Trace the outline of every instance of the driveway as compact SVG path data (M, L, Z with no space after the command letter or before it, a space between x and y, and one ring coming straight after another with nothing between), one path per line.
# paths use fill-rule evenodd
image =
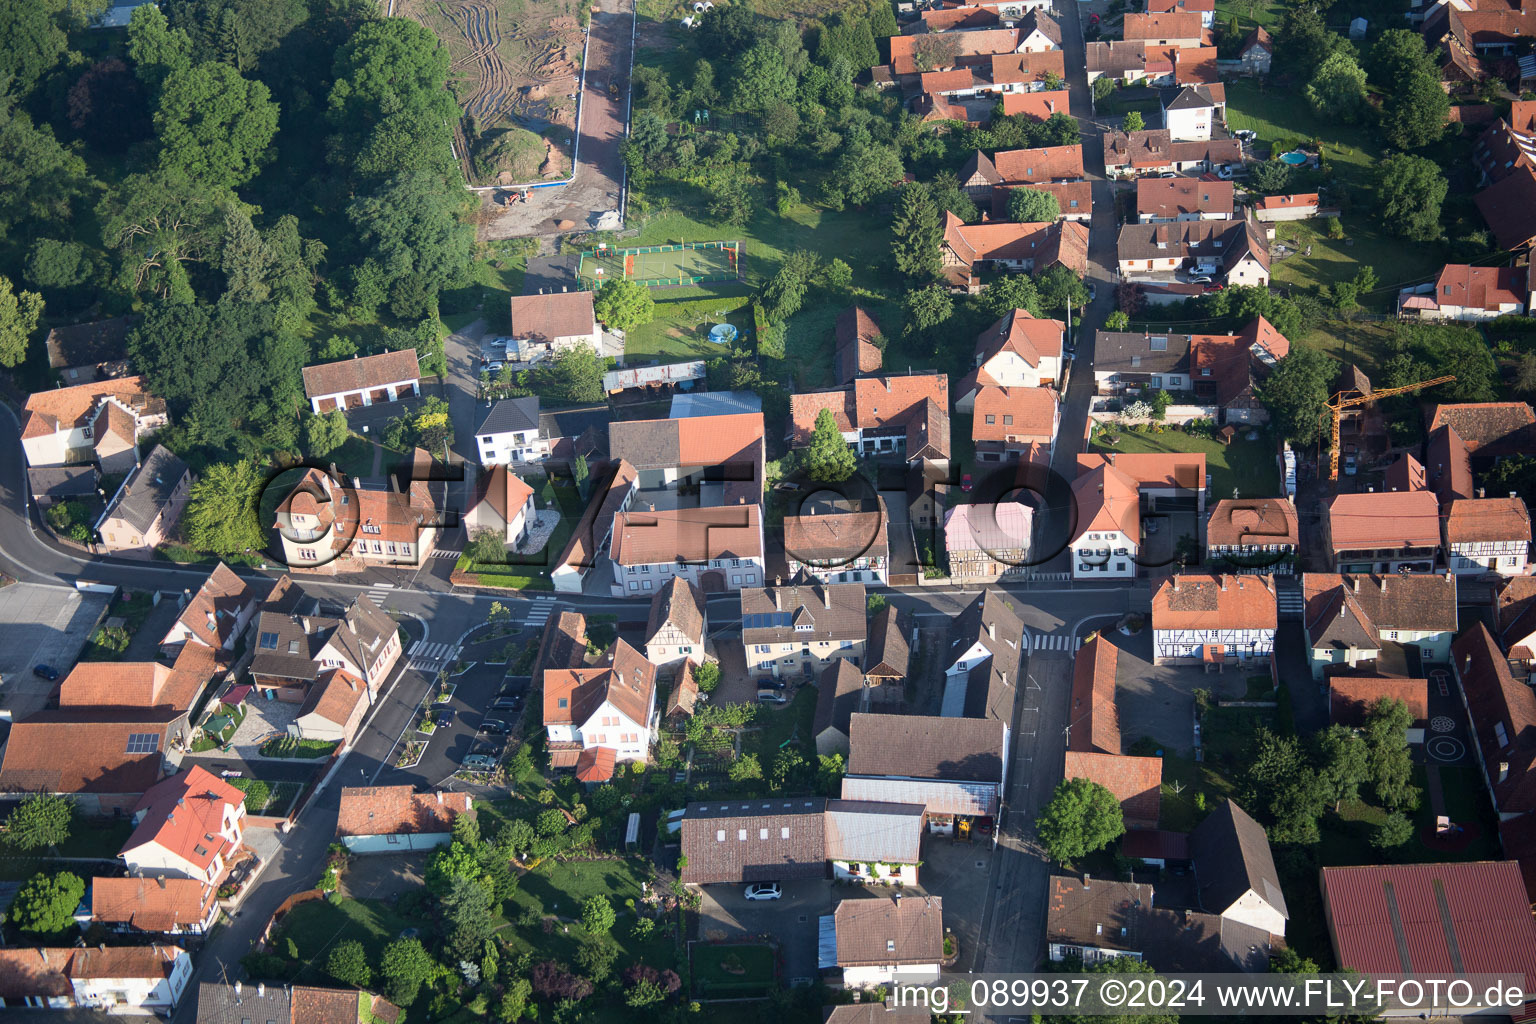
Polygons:
M17 719L42 708L58 684L35 677L30 669L44 663L66 675L108 606L108 595L84 593L71 588L17 582L0 590L0 631L6 639L0 646L0 683L5 708Z
M964 843L944 836L924 835L921 851L922 863L919 869L919 892L943 898L943 926L955 935L959 948L955 971L980 970L982 949L980 930L991 897L988 886L989 874L995 852L990 839Z
M1152 631L1144 628L1137 636L1127 637L1111 629L1100 635L1120 649L1116 701L1122 728L1122 747L1127 750L1138 738L1149 737L1183 754L1193 751L1193 692L1197 687L1210 690L1214 699L1239 699L1245 694L1247 676L1264 671L1262 667L1231 666L1223 673L1208 672L1196 665L1152 665Z
M838 898L845 898L855 890L842 889L835 897L832 883L825 879L785 881L783 898L775 901L748 901L743 897L745 886L724 884L700 887L703 895L699 911L698 938L707 941L747 936L763 936L777 943L785 962L785 982L792 985L798 981L813 982L818 977L817 956L819 917L832 913Z

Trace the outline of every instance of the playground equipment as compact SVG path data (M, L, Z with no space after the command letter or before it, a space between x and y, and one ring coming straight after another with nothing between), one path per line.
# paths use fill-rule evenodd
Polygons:
M709 333L709 340L716 344L728 344L735 341L738 335L737 327L728 323L722 323L713 327Z

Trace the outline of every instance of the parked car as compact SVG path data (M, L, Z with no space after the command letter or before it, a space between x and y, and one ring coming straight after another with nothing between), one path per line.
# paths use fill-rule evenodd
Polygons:
M1353 476L1357 474L1358 470L1356 455L1350 454L1345 456L1343 470L1346 475Z
M1210 276L1201 274L1190 278L1190 282L1196 284L1211 284L1213 279Z
M518 696L507 698L500 698L494 702L490 707L490 711L515 711L519 710L522 704L522 698Z
M502 370L504 363L500 361L494 361L487 364L484 371L493 375L498 373Z
M446 728L452 725L455 719L456 713L455 709L451 707L447 707L439 710L436 715L436 720L440 728Z
M757 702L782 704L787 703L788 698L780 691L769 689L759 689L757 696Z
M1238 130L1233 133L1234 137L1247 142L1251 142L1257 140L1257 133L1252 130Z
M961 485L961 490L967 493L971 492L974 485L971 473L965 473L962 478Z
M55 681L59 679L60 675L59 671L51 666L46 664L38 664L32 668L33 675L48 681Z
M1089 299L1090 303L1096 300L1096 286L1090 282L1087 287Z
M1235 175L1235 171L1231 165L1222 165L1216 172L1218 177L1222 180L1231 180Z
M746 886L744 893L745 899L754 901L765 900L776 900L782 898L782 889L778 882L768 882L766 883L756 883Z
M1166 171L1158 174L1158 178L1174 178L1178 176L1176 172L1172 171Z
M489 755L479 754L473 754L464 758L462 765L465 770L480 772L489 772L494 770L496 766L496 760Z
M486 719L481 724L480 730L489 734L498 735L506 734L509 730L509 726L506 722L495 719Z

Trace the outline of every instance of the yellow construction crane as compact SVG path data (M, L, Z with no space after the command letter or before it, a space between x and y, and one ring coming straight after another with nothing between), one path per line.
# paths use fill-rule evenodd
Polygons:
M1327 404L1331 420L1330 481L1336 481L1338 476L1341 436L1341 414L1344 409L1369 403L1381 399L1415 391L1432 386L1455 381L1456 376L1444 376L1401 387L1373 391L1369 395L1353 391L1340 391ZM1350 394L1356 394L1355 398L1345 398Z

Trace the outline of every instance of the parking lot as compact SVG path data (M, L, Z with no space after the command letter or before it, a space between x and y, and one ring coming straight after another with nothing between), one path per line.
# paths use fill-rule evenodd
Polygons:
M454 775L468 756L481 755L499 760L509 741L507 734L483 732L480 727L485 720L499 721L514 729L524 709L522 704L515 710L490 710L491 704L503 694L526 701L529 682L527 677L507 678L507 665L493 665L480 662L449 681L457 686L449 703L437 707L453 709L453 723L446 727L440 727L429 737L422 737L413 730L407 732L407 739L427 739L427 748L421 760L413 767L398 770L394 783L410 781L422 786L437 786ZM476 652L471 648L463 656L467 662Z
M57 684L34 676L31 670L38 665L49 665L62 675L71 670L87 640L108 607L108 595L84 593L68 588L19 583L0 589L0 629L6 640L0 647L0 682L3 686L5 707L17 718L42 708Z

